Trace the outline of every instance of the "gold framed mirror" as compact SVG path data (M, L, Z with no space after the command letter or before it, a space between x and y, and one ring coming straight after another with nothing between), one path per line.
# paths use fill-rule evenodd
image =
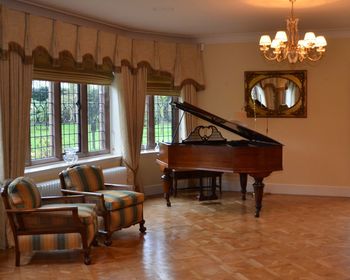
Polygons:
M260 117L291 118L307 118L307 70L292 70L290 71L245 71L245 109L247 116L256 118Z

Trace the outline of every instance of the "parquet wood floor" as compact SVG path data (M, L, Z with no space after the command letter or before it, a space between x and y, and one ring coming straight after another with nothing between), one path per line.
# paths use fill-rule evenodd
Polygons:
M80 251L40 253L22 257L22 267L14 267L14 254L12 250L0 252L0 279L76 279L129 279L165 280L180 279L226 279L249 280L262 279L266 280L283 279L328 279L337 280L350 279L350 198L341 198L274 195L265 195L263 208L260 219L254 218L254 201L250 195L245 203L241 201L239 193L231 193L225 192L220 200L207 202L197 202L192 194L179 194L177 198L172 198L172 208L166 208L164 199L160 197L147 198L144 211L147 229L147 234L143 236L139 234L137 226L115 233L113 244L108 248L103 245L92 248L92 264L88 266L84 265Z

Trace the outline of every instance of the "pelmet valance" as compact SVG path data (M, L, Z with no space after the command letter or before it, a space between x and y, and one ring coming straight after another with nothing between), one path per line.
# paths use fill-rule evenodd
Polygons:
M84 57L91 56L94 62L98 67L102 66L104 61L110 61L114 71L120 71L121 65L127 65L135 70L141 65L147 65L151 70L168 73L173 77L175 87L179 88L186 84L193 84L199 90L204 88L204 81L201 49L199 44L191 43L179 43L131 38L125 35L118 34L83 26L80 26L54 19L29 14L22 11L13 10L8 8L4 5L0 5L0 49L2 57L5 57L11 43L20 46L26 57L30 59L33 55L33 51L39 48L45 49L52 59L53 64L58 61L62 53L69 53L77 64L83 63Z

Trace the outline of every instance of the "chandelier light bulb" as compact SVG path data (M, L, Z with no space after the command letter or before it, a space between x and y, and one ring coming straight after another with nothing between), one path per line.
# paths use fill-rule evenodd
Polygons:
M262 46L267 46L271 45L271 39L269 35L262 35L260 39L259 45Z
M281 41L278 39L274 39L271 44L271 48L275 48L275 49L280 47L281 45Z
M316 44L315 42L316 47L323 47L327 46L327 42L324 36L317 36L316 39Z
M280 40L282 42L287 42L288 40L287 35L285 31L278 31L276 34L275 39Z
M307 32L306 34L305 32L304 41L306 41L308 43L315 43L316 39L316 37L314 33L312 32Z
M326 50L327 42L324 36L316 36L314 32L306 32L303 40L298 40L299 36L298 31L298 25L299 19L294 16L294 7L293 5L296 0L289 0L291 3L291 16L287 20L286 31L277 31L275 38L271 41L270 35L265 35L261 36L259 41L260 49L264 56L268 60L273 60L280 62L287 59L291 63L301 62L305 59L312 61L316 61L322 58Z
M298 46L302 48L303 48L307 47L307 42L303 40L299 40L298 42Z

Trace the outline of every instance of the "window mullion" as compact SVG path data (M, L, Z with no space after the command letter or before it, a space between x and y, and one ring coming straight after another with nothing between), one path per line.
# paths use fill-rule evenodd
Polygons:
M104 113L105 119L105 149L108 150L110 149L110 113L109 115L110 101L109 89L106 85L104 90L105 94L105 109Z
M148 96L149 100L148 105L148 122L147 145L147 149L154 149L155 147L155 123L154 104L154 96Z
M54 86L54 94L53 92L54 98L54 132L55 138L54 136L55 149L54 154L55 152L55 157L59 159L62 159L62 155L63 151L62 150L62 143L61 134L62 136L61 129L61 96L60 83L55 81Z
M84 156L88 154L88 115L87 111L88 111L87 90L87 85L85 84L80 84L79 89L80 87L80 106L81 104L80 111L80 134L81 152Z
M179 139L179 131L175 131L178 130L179 122L179 110L176 110L174 106L172 106L172 137L175 137L175 133L176 135L177 133L175 141L178 141ZM178 98L176 97L172 97L172 102L177 101L178 101Z

